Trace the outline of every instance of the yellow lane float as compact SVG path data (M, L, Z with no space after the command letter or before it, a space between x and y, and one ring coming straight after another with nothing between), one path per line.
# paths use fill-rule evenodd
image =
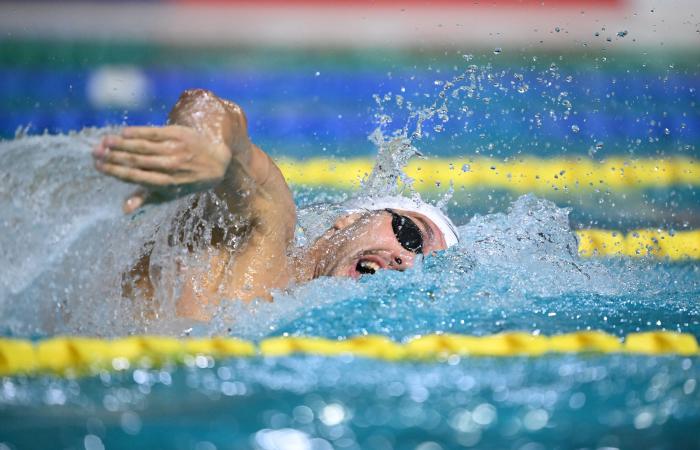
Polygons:
M344 340L335 340L317 337L277 337L265 339L257 345L252 342L231 338L180 339L156 336L136 336L111 340L80 337L58 337L36 341L6 338L0 339L0 376L47 374L59 376L79 376L109 370L124 370L133 367L153 367L184 362L200 356L216 359L259 357L282 357L299 354L327 357L348 356L394 361L436 361L454 356L465 357L535 357L555 353L578 354L583 353L700 356L697 340L692 334L658 331L628 334L624 339L599 331L581 331L550 336L513 332L482 336L447 334L435 334L416 337L405 343L398 343L385 336L373 335L359 336Z
M700 186L700 161L684 157L631 159L615 157L599 161L587 158L539 158L524 156L502 160L484 157L462 158L434 158L412 161L406 168L407 175L416 180L415 187L420 191L433 191L453 181L455 188L492 188L524 193L560 193L598 189L608 189L622 191L679 186ZM340 159L323 158L315 158L304 160L281 159L278 164L289 184L344 189L354 189L372 170L373 160L366 158Z

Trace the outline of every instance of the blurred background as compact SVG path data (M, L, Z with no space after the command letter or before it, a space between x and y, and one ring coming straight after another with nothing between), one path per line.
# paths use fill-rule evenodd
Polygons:
M576 228L692 230L700 227L698 205L700 121L700 3L696 0L485 0L481 1L301 0L117 1L111 0L44 2L0 2L0 135L6 140L25 133L66 133L88 127L128 124L162 124L182 89L206 88L239 103L247 113L253 140L282 162L300 202L319 198L318 192L336 193L351 190L369 169L377 148L368 138L381 120L386 135L402 128L410 112L435 104L447 108L427 121L416 145L429 159L411 166L418 187L427 197L442 198L453 179L455 192L449 207L461 224L472 214L504 210L515 197L530 191L572 208L571 221Z

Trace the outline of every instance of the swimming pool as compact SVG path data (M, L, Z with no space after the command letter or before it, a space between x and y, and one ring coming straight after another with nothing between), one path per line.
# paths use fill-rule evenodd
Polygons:
M92 169L88 151L103 129L64 136L32 136L1 142L3 227L0 296L0 332L7 337L34 339L38 348L54 336L83 334L114 338L127 335L232 336L255 343L251 354L232 356L207 344L187 350L136 340L87 373L80 372L81 347L49 346L35 357L40 371L14 370L9 356L0 359L6 371L0 389L0 444L10 448L255 448L268 449L391 448L693 448L700 444L693 431L700 424L699 359L694 339L700 335L699 281L696 237L689 238L676 253L659 251L669 242L697 225L697 64L674 69L633 59L590 73L575 66L557 65L542 55L527 55L527 63L499 62L500 55L477 55L477 60L441 58L430 71L411 71L412 59L388 77L342 70L331 63L320 70L298 67L296 73L245 73L238 80L197 71L146 71L155 87L173 89L204 84L236 99L241 92L233 88L248 82L248 97L241 98L261 143L289 159L288 174L300 180L339 169L350 182L294 186L299 207L346 198L368 169L350 156L370 157L373 150L363 137L348 137L349 130L371 126L373 114L387 113L400 124L396 95L402 88L432 102L447 81L476 64L483 88L470 100L470 133L457 107L450 110L446 133L429 128L420 150L441 158L439 167L420 160L413 173L417 188L434 199L444 196L450 178L462 179L447 207L460 226L461 245L426 260L407 273L382 273L359 281L320 279L275 296L275 303L226 304L208 326L178 321L166 309L159 320L131 320L115 292L120 271L161 217L172 213L172 204L158 205L132 217L121 216L118 205L131 187L100 177ZM408 347L420 335L484 336L495 341L427 345L435 354L407 357L393 346L374 342L323 354L358 336L381 336ZM621 248L631 257L594 258L578 256L586 241L574 233L583 227L616 231L596 249L602 254L626 236ZM58 131L121 121L121 111L98 121L87 106L55 120L44 110L42 125ZM632 352L597 347L595 336L557 347L547 337L586 331L604 331L602 342L625 340ZM274 100L257 100L280 83L297 97L265 110ZM162 122L163 112L146 107L129 112L127 122ZM301 98L316 97L315 105L293 109L297 122L273 120ZM86 77L83 72L46 72L61 85ZM324 346L298 344L296 337L319 337L341 342ZM28 72L9 68L4 79L27 84ZM572 172L590 161L595 187L583 182L590 175ZM274 351L269 337L289 337L281 354ZM328 107L319 126L306 114ZM639 228L667 233L639 238ZM303 158L322 156L321 170ZM34 94L52 96L59 89L48 87ZM465 147L480 154L462 160ZM371 103L376 90L385 109ZM101 347L85 347L87 360ZM153 98L172 98L169 90ZM658 162L677 157L673 166ZM314 144L299 142L311 134ZM48 358L56 367L41 366Z

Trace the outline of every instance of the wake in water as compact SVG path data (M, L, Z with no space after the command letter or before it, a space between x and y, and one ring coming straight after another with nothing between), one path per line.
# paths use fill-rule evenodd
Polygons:
M385 270L359 281L325 277L273 294L274 302L255 301L250 304L232 299L223 300L208 325L179 318L175 304L182 284L177 266L202 264L182 246L172 246L173 229L165 225L192 203L192 196L148 206L131 215L121 214L120 201L132 192L133 186L99 175L92 166L90 151L101 135L115 130L89 130L68 135L24 137L0 143L0 165L4 182L0 189L0 207L3 212L0 264L0 333L18 336L73 334L112 336L137 333L188 334L226 334L254 338L280 333L344 336L374 332L401 338L430 332L451 331L477 334L516 328L534 332L578 329L610 324L612 332L652 326L635 322L637 302L649 295L671 295L662 326L681 331L698 326L698 321L674 321L682 306L666 287L673 276L680 293L698 292L692 269L621 263L606 264L579 259L576 239L569 226L568 211L529 195L516 200L507 213L456 219L459 224L460 245L440 254L417 259L416 265L404 274ZM411 158L422 155L415 145L426 136L427 123L438 134L453 114L469 116L468 102L481 99L482 83L492 83L503 89L527 89L521 77L508 88L504 82L505 72L494 76L488 70L470 66L467 71L440 85L434 104L420 109L398 95L378 98L378 127L370 137L379 150L374 170L363 183L360 196L417 195L403 169ZM342 205L318 204L299 209L296 244L308 247L342 212ZM124 291L136 288L124 278L148 252L150 266L157 267L155 300L125 298ZM198 226L179 230L187 242L212 233L220 221L203 222L196 208L190 216ZM393 119L382 108L390 99L406 113L405 124L392 132L386 131ZM450 100L460 112L450 113ZM696 309L682 316L696 318ZM570 306L574 303L587 306L585 310ZM450 190L438 205L449 201Z
M203 325L177 318L173 299L165 299L155 315L146 306L122 298L122 274L139 258L145 242L153 242L162 250L153 254L166 269L175 256L171 247L156 244L166 237L158 225L177 212L183 200L148 206L135 215L124 216L119 203L132 190L132 186L96 174L89 159L90 148L104 130L96 130L65 136L36 136L0 143L0 165L4 181L0 193L3 231L0 235L0 324L3 335L38 336L67 333L110 336L134 333L199 334L229 334L252 338L286 332L301 334L348 335L382 331L398 338L435 331L483 332L510 328L518 314L512 311L541 310L529 324L521 313L515 328L538 329L543 323L559 323L566 314L556 308L571 310L570 297L593 306L601 298L604 312L588 309L589 320L580 320L580 326L592 325L592 318L603 323L624 315L620 308L627 303L631 322L636 315L633 305L644 310L643 297L668 294L668 278L675 277L675 290L688 293L697 292L692 269L636 265L629 262L604 264L578 258L576 239L569 228L567 211L547 201L526 195L514 203L508 213L474 217L459 228L461 244L437 256L429 256L406 273L381 272L358 282L349 279L323 278L274 294L274 303L224 301L211 324ZM698 314L693 308L678 328L697 327L697 322L687 322ZM668 300L669 316L675 315L682 304ZM300 211L301 224L308 213L312 208ZM161 277L176 277L174 271ZM634 302L625 297L638 295Z

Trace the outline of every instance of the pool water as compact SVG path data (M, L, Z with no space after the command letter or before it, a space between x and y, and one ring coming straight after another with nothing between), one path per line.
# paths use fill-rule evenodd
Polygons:
M390 363L364 359L304 357L220 361L208 368L185 367L175 370L125 371L74 381L51 378L18 378L5 380L2 387L3 425L0 437L18 448L95 448L242 449L292 449L491 448L496 449L601 448L698 448L696 430L700 417L696 382L700 376L698 358L614 356L591 355L532 358L466 358L437 363Z
M141 333L180 336L232 336L258 341L270 336L319 336L335 339L378 333L400 342L431 333L487 335L514 330L546 336L581 330L601 330L621 338L633 332L663 330L700 336L700 267L694 259L677 262L647 258L581 258L572 226L609 224L625 230L639 225L690 228L696 221L695 187L690 185L661 190L617 192L603 185L588 199L507 195L487 188L475 194L457 191L450 200L447 183L439 193L459 227L460 245L421 260L407 273L385 272L359 280L321 279L274 294L274 302L223 302L208 325L176 318L172 299L163 301L156 317L121 299L121 277L148 240L155 242L154 258L165 268L163 278L175 283L174 255L158 225L176 212L187 200L149 206L133 216L123 216L119 204L134 187L97 175L89 155L91 147L108 129L100 128L60 135L26 136L0 142L0 203L3 231L0 236L0 336L37 339L60 335L121 336ZM381 361L354 356L324 357L309 355L194 360L158 368L133 366L77 378L37 374L0 377L0 448L50 448L315 449L410 449L431 450L466 447L503 449L594 448L700 448L696 430L700 424L700 358L696 355L551 354L537 357L447 357L432 361ZM489 66L385 81L395 94L380 97L371 114L353 116L356 122L370 116L384 124L379 145L407 136L425 154L459 155L467 151L459 142L481 142L470 148L492 157L518 157L518 144L537 136L524 150L544 155L569 154L548 144L562 140L595 158L613 154L655 155L657 143L667 144L668 154L694 158L697 133L696 68L693 64L663 81L656 72L632 72L619 92L644 118L644 124L625 115L621 103L611 100L600 109L616 120L601 120L585 87L594 84L599 101L614 83L596 79L602 71L574 83L556 66L535 67L526 75ZM295 186L295 197L304 226L314 219L317 203L341 202L354 192ZM396 92L402 84L428 98L431 110L397 108ZM470 85L470 72L477 83L443 111L439 99L447 80L451 90ZM337 157L351 155L356 142L327 132L318 140L332 139ZM629 134L648 134L651 140L635 143L610 131L618 117L626 118ZM648 131L645 124L662 114L667 96L674 125L670 138L656 120ZM521 108L535 104L515 126L498 126ZM635 209L655 210L663 219L639 219L629 215ZM412 135L419 129L414 112L429 113L421 139ZM276 137L263 123L253 123L263 142ZM457 122L462 131L439 131ZM356 93L349 84L335 94ZM584 136L570 126L591 127ZM463 105L476 114L459 116ZM538 110L552 102L551 115ZM598 149L600 134L610 139ZM582 204L596 212L582 214ZM684 214L664 214L675 207Z
M131 187L98 176L90 169L89 150L100 131L68 136L31 137L1 144L12 191L3 192L5 220L13 223L14 235L3 235L2 331L5 335L36 337L66 334L113 336L135 333L230 335L255 340L282 335L342 338L377 333L399 341L430 333L490 334L514 330L546 335L582 330L602 330L621 337L636 331L667 330L700 335L700 279L695 261L674 263L648 259L582 259L565 210L529 194L518 199L503 213L458 218L461 244L443 253L425 258L407 273L385 272L359 280L322 279L275 294L275 302L225 302L210 325L183 323L164 311L160 320L131 321L115 290L118 280L113 268L127 263L139 247L131 242L174 208L173 204L154 205L134 217L123 217L118 207ZM291 356L232 359L154 369L136 367L77 379L37 375L3 378L0 396L3 423L0 440L11 448L50 447L59 441L61 448L202 448L318 449L337 448L602 448L694 448L700 443L690 431L700 423L700 394L696 387L700 372L700 358L677 356L590 355L526 357L463 357L430 362L388 362L352 357ZM330 195L306 195L297 201L302 207ZM34 182L36 173L44 178L40 189Z

